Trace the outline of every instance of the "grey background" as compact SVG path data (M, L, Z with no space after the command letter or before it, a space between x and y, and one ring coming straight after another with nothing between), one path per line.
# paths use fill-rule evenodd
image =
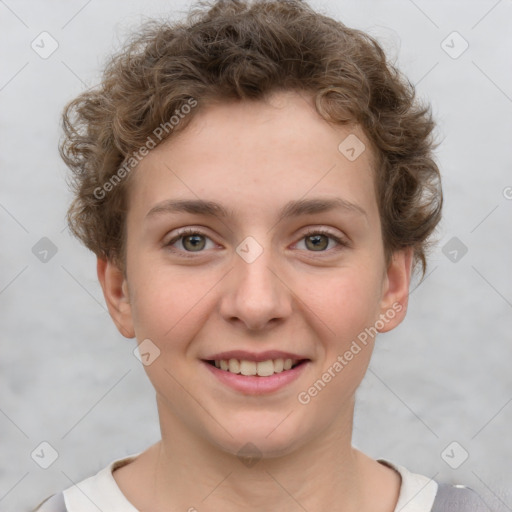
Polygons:
M512 371L512 287L511 252L512 176L511 170L512 100L512 1L347 1L312 1L313 6L377 37L417 88L419 95L432 103L442 144L437 153L443 175L446 204L437 248L433 251L426 280L412 293L407 320L397 329L380 337L369 371L359 391L353 443L374 458L384 458L439 480L465 484L477 490L493 510L512 511ZM136 343L119 335L107 313L95 272L95 258L68 234L64 218L70 196L65 183L66 170L57 153L60 113L65 103L87 87L97 84L105 59L143 18L164 15L179 17L189 2L165 1L44 1L0 0L0 99L1 105L0 170L0 313L1 317L0 398L0 511L29 510L45 497L99 471L113 459L140 451L160 438L153 390L133 352ZM60 46L48 59L42 59L30 46L41 31L48 31ZM45 440L57 450L59 458L46 470L35 463L30 454ZM469 43L469 48L455 60L446 53L441 43L455 30ZM458 469L452 469L440 454L455 440L470 456ZM42 237L49 238L58 251L42 263L31 250ZM441 250L454 236L469 249L455 263ZM454 52L461 48L461 40L447 39ZM449 461L460 460L462 449L456 446Z

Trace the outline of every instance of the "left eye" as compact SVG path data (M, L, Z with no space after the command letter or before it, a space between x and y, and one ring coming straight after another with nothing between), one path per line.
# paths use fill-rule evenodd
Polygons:
M329 247L329 242L334 240L335 245L339 245L346 246L347 244L342 240L336 236L332 234L327 232L320 231L318 232L311 232L305 235L300 241L304 240L304 244L306 248L314 252L322 252L326 251Z

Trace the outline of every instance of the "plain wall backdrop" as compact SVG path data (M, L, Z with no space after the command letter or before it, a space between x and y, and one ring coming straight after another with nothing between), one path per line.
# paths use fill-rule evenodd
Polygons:
M353 444L374 458L385 458L437 480L468 485L478 491L493 511L512 511L512 342L512 153L512 0L311 1L318 9L375 36L414 84L420 97L431 102L442 142L437 152L445 193L444 215L425 281L412 292L407 319L396 330L378 337L370 368L359 390ZM141 21L150 17L181 17L190 4L184 1L0 0L0 170L0 335L0 511L28 511L44 498L97 472L114 459L140 451L160 439L154 393L139 361L132 355L137 342L121 337L109 317L95 273L95 258L66 230L65 213L71 197L65 182L67 171L57 152L63 104L98 82L106 59ZM50 466L52 450L41 442L49 443L59 456Z

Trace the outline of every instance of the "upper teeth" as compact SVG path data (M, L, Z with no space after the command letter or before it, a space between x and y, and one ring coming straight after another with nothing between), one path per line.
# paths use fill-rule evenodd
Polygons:
M226 360L215 360L215 367L234 373L249 376L253 375L264 376L270 376L276 373L291 369L293 365L297 362L291 359L282 359L269 360L258 362L246 360L232 359Z

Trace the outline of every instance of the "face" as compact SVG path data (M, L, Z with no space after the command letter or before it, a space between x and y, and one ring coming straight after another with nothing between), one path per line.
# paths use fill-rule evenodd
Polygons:
M227 103L203 107L185 130L154 149L137 167L131 183L127 221L126 277L111 263L99 260L98 271L112 317L122 333L148 346L146 371L157 393L160 418L180 426L227 452L235 453L249 441L267 456L286 454L350 423L354 394L365 373L373 347L374 333L393 329L405 315L410 269L410 251L395 253L390 266L386 265L375 190L370 145L360 128L333 126L315 112L312 100L294 92L276 94L267 102ZM367 147L355 160L337 148L352 133Z

